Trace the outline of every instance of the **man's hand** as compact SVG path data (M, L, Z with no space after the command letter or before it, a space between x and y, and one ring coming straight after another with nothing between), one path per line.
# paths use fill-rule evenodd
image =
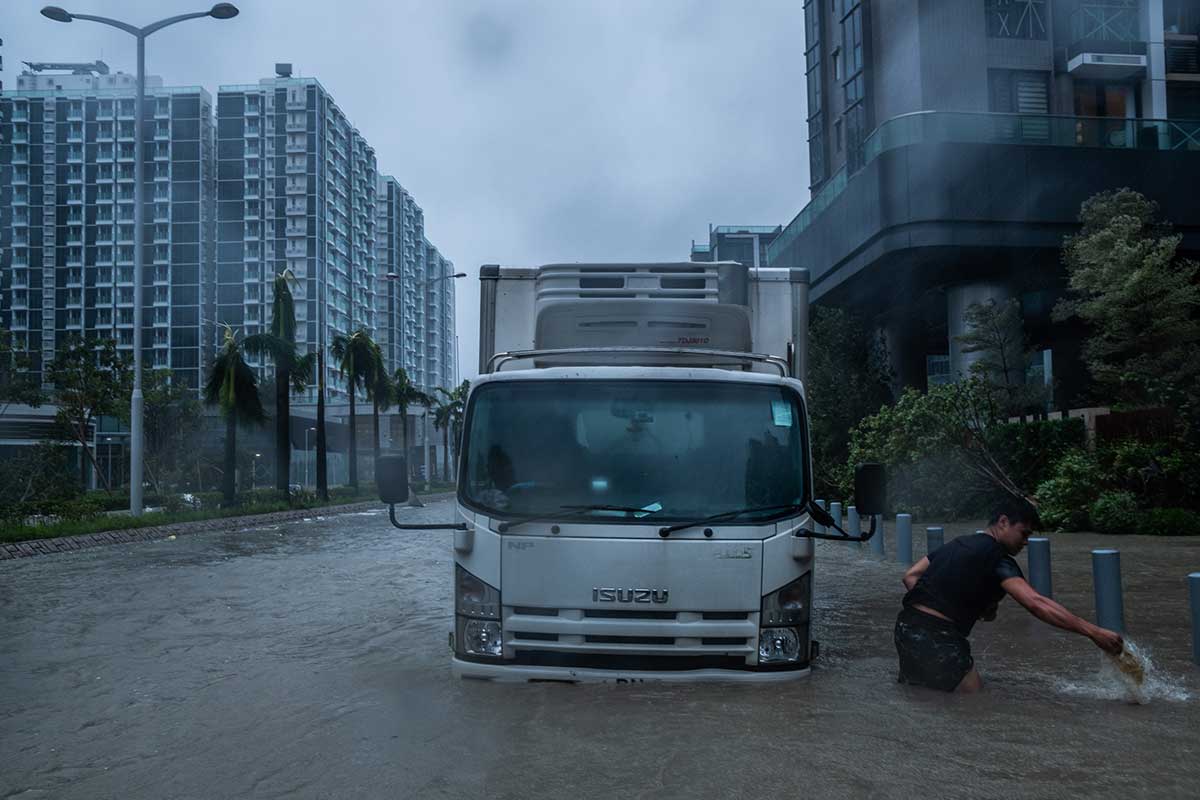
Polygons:
M1111 630L1101 628L1097 628L1089 637L1099 648L1112 655L1118 655L1123 649L1123 639L1121 635Z

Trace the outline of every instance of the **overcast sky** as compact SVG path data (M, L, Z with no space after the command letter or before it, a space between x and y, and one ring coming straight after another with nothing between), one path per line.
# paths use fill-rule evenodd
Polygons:
M490 0L371 0L239 0L240 16L230 21L197 20L164 30L148 40L147 71L170 85L202 85L215 96L218 84L251 83L272 75L275 61L292 62L298 75L317 77L376 150L380 172L394 174L425 210L427 237L469 277L457 281L461 370L472 377L477 367L478 265L485 263L527 265L561 261L686 260L692 238L706 241L708 224L786 224L808 197L802 10L799 0ZM54 23L38 15L42 2L3 0L0 19L5 87L14 88L21 61L106 61L113 70L135 71L133 38L92 22ZM67 10L115 17L137 24L206 7L208 0L64 0Z

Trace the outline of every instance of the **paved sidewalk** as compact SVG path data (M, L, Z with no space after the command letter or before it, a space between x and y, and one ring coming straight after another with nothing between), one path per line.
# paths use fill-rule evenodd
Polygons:
M13 559L67 552L107 545L160 540L168 537L207 532L236 530L249 525L267 525L298 519L329 516L381 508L379 500L368 500L348 504L193 521L130 529L116 530L61 537L12 542L0 544L0 560ZM452 492L419 496L424 503L454 496Z

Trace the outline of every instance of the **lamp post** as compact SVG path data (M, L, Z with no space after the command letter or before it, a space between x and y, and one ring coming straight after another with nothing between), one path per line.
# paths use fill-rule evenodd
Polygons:
M310 482L310 466L313 461L313 459L309 445L309 434L318 430L314 427L308 427L305 432L305 450L306 454L305 473L305 485L307 486Z
M135 102L134 227L135 240L134 245L134 383L131 401L130 428L130 511L133 516L140 516L143 510L143 480L144 476L143 453L144 438L143 423L142 356L142 281L144 238L144 151L145 39L159 30L186 20L207 17L223 20L238 16L239 10L231 3L217 3L207 11L183 14L163 19L140 28L115 19L87 14L76 14L55 6L47 6L41 9L41 14L51 20L68 24L74 20L92 21L117 28L135 37L137 41L137 85Z
M254 459L252 469L252 489L257 490L257 479L258 465L261 454L256 452L254 455Z
M424 440L422 444L424 469L425 492L431 492L431 482L429 448L430 431L429 426L429 411L427 408L423 415L423 435ZM424 308L427 312L428 304L428 289L431 284L445 280L456 279L466 277L466 272L459 272L421 281L415 285L424 289ZM427 328L422 341L422 359L427 362L429 333ZM398 280L401 276L394 272L389 272L384 276L389 280ZM403 415L407 417L407 409L403 409Z

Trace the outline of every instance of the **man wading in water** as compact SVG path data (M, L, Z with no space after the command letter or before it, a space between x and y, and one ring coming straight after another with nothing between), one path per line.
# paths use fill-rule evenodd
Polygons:
M1033 589L1012 557L1024 548L1032 531L1040 525L1036 510L1027 502L1013 499L996 509L986 532L956 538L916 563L902 579L907 591L893 634L899 658L899 682L947 691L977 692L983 685L971 654L967 637L977 619L994 620L999 602L1007 594L1043 622L1086 636L1107 653L1120 654L1123 642L1119 634L1089 623Z

